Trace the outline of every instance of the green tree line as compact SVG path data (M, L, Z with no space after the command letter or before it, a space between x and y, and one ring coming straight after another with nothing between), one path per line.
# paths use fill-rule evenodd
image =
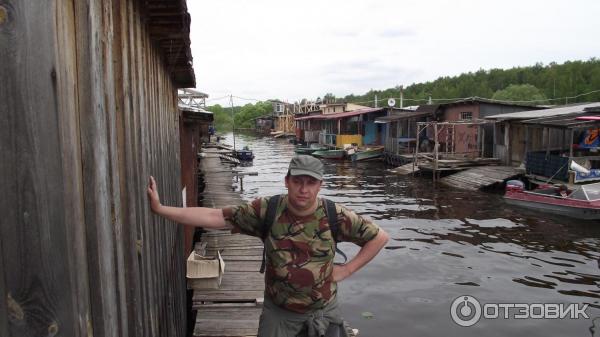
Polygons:
M532 100L536 103L543 103L556 105L580 102L591 102L600 101L600 92L587 95L577 96L591 91L600 90L600 59L593 58L587 61L568 61L562 64L552 63L545 65L540 63L527 67L517 67L509 69L500 69L480 70L451 77L445 76L429 82L412 84L404 88L404 106L426 104L430 96L434 103L443 103L451 99L472 97L493 98L495 94L512 86L521 86L520 90L507 90L515 94L503 94L495 97L504 100ZM376 95L380 102L379 106L386 103L381 100L392 97L396 98L400 97L400 86L383 90L372 90L362 95L351 94L343 97L341 101L357 103L361 102L365 105L373 105ZM526 91L532 93L523 97L522 91ZM531 90L536 88L539 92Z
M224 107L218 104L212 106L208 106L206 110L213 112L214 120L214 125L217 132L222 133L231 132L233 128L232 121L235 121L235 128L254 128L254 119L263 116L271 116L273 111L272 103L267 101L263 102L262 101L254 104L249 103L243 106L233 106L233 112L231 107Z

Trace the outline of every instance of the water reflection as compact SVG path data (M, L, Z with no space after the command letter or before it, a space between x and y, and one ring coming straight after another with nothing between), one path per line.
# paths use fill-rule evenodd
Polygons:
M343 204L360 214L372 218L393 237L384 251L367 267L339 285L345 317L368 336L388 336L397 335L420 336L459 335L466 336L527 334L533 336L576 335L590 334L593 320L485 320L470 328L459 327L450 320L449 309L453 298L467 294L489 303L588 303L590 307L587 312L592 318L600 315L600 225L594 222L569 219L506 206L499 194L457 190L432 184L431 180L390 174L383 164L374 162L352 164L351 162L325 162L325 178L321 195ZM283 140L240 136L236 142L239 147L249 145L255 152L254 165L243 169L260 172L258 176L244 178L244 197L247 201L259 196L285 192L283 181L294 146ZM354 254L359 248L349 244L340 244L347 253ZM374 313L374 319L366 320L360 314L366 311Z

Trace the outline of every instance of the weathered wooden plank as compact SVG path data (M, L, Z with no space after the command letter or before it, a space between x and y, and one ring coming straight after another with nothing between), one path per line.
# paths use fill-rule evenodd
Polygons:
M225 248L213 249L207 249L206 251L209 256L215 256L218 250L224 258L230 257L234 259L239 256L262 256L262 247L258 248L251 248L247 249L241 248L235 248L223 247Z
M212 235L208 233L203 233L202 240L203 242L212 243L220 243L229 244L240 243L244 244L259 245L263 242L257 237L253 237L245 235Z
M238 318L245 320L255 320L257 323L263 307L253 306L255 307L236 307L207 308L204 306L198 307L198 315L197 322L199 323L203 321L212 320L224 320L222 321L236 320Z
M228 256L226 260L225 258L226 263L228 261L260 261L262 260L262 256L260 255L242 256L244 255L236 255L232 256Z
M124 265L124 278L126 283L125 292L122 297L126 303L123 310L127 315L127 331L133 336L141 337L143 328L142 323L142 310L137 309L135 305L141 302L139 267L137 255L137 234L136 225L138 217L138 200L139 196L135 189L141 188L136 172L134 129L131 104L131 84L132 78L130 66L131 62L131 56L130 52L131 44L130 39L132 19L132 4L125 1L114 1L114 13L118 16L115 20L115 39L114 58L119 61L115 65L115 81L119 84L115 86L116 115L118 130L117 136L119 163L122 212L121 216L123 220L122 233L123 240L121 244L123 253Z
M197 309L200 310L223 309L250 308L255 308L257 307L262 308L262 304L260 303L255 302L247 303L239 302L235 302L233 303L206 303L202 305Z
M261 260L257 259L258 260L249 261L229 260L225 260L226 266L226 273L231 272L247 272L245 271L254 272L259 272L261 264Z
M245 308L240 310L232 310L212 313L210 312L199 312L194 332L194 336L241 336L256 335L258 331L258 320L261 312L261 308Z
M445 184L463 189L474 190L501 182L520 173L518 169L510 167L492 166L487 167L477 167L442 178L441 181Z
M67 1L56 1L57 17L62 18L56 21L57 32L56 47L57 51L56 74L58 117L58 124L61 128L61 143L63 176L68 178L64 180L65 206L65 223L68 227L66 231L67 241L72 244L67 247L72 251L68 254L69 268L71 272L71 281L74 287L74 310L73 317L76 328L75 336L85 336L89 334L90 305L88 275L88 269L83 199L84 184L81 172L82 162L80 149L79 116L77 92L77 73L73 71L77 66L77 43L75 31L75 10L73 2Z
M7 301L0 301L0 336L9 336L8 313L8 305ZM0 294L5 295L3 294L8 294L7 289L5 283L4 277L0 277ZM6 270L4 264L3 258L0 258L0 270ZM3 251L2 244L2 240L0 240L0 253L4 252Z
M206 322L201 325L197 325L196 329L194 331L194 336L251 336L257 336L258 326L255 328L248 324L252 324L251 322L241 321L239 323L235 323L235 327L228 326L220 323L220 321L213 322Z
M221 291L234 291L238 290L242 291L251 290L264 290L264 275L257 272L228 272L226 269L226 272L223 277L221 284L218 290ZM195 288L195 279L188 279L188 284L191 289ZM208 293L214 290L206 290ZM204 290L197 290L201 292ZM226 265L227 270L227 264Z
M224 239L226 240L216 239L204 238L200 241L207 243L207 246L212 248L219 247L262 247L263 245L262 241L257 238L249 239Z
M86 183L83 196L87 239L87 249L89 256L90 301L94 303L91 308L91 318L94 323L94 333L102 335L119 335L121 328L121 322L118 315L109 315L118 312L117 283L115 277L116 271L113 232L110 177L111 171L109 159L110 152L107 110L107 102L104 96L106 85L103 60L103 40L105 33L103 22L103 7L100 1L75 2L75 23L77 34L78 94L83 179Z
M256 290L234 291L227 291L215 290L209 291L204 290L200 291L194 291L193 299L194 307L202 303L200 302L247 302L264 297L264 292Z
M65 31L58 27L53 15L47 13L61 13L65 8L54 1L37 2L1 1L0 6L0 77L2 81L0 88L0 119L2 154L0 165L0 187L4 194L0 208L2 215L0 222L0 287L2 299L0 305L0 336L33 336L42 331L54 332L60 330L64 335L82 336L81 326L74 318L80 308L83 316L88 309L85 304L87 289L81 289L79 270L75 270L82 259L71 256L77 252L77 245L70 240L77 239L82 223L72 223L81 213L77 202L68 204L79 195L69 195L77 185L79 176L67 176L76 159L76 153L65 156L64 162L60 159L69 146L77 147L77 138L71 138L68 128L72 111L60 111L70 101L63 90L66 82L57 83L67 64L57 65L59 55L57 41L65 42ZM31 104L31 97L35 97L37 104ZM67 214L70 209L76 210L74 214ZM83 299L76 299L80 293Z

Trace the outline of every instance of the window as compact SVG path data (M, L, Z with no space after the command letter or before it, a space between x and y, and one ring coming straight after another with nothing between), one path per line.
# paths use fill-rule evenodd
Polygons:
M275 113L278 115L280 115L284 113L284 105L280 103L277 103L275 106Z
M472 112L461 112L460 115L460 120L470 120L474 119L472 117Z

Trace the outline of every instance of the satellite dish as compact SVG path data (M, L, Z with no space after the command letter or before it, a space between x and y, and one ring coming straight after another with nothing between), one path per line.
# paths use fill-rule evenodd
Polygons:
M395 99L391 98L389 98L387 102L388 106L392 107L395 106L396 102Z

